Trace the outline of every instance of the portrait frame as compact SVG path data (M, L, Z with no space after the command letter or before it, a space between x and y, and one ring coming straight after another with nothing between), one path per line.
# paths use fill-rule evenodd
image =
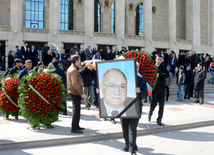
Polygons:
M116 116L111 115L110 110L115 109L115 108L111 107L111 103L117 104L117 100L119 101L118 103L122 103L123 105L122 107L118 108L119 114L134 100L138 97L138 96L135 90L138 86L136 63L136 59L134 58L132 59L126 59L116 60L106 61L96 62L97 78L97 87L99 90L98 98L99 108L99 117L102 118L115 118ZM137 101L119 118L140 118L140 114L139 101L137 98ZM109 73L106 72L112 70L110 71L113 72L116 71L116 75L119 74L122 79L121 80L122 84L120 84L119 86L118 82L120 83L120 80L116 80L117 84L109 85L113 82L108 83L110 82L107 79L111 79L111 82L116 77L110 75L106 75L111 73L107 72ZM119 92L123 91L127 93L121 93L117 96L119 96L124 99L118 99L114 97L115 91ZM124 79L127 81L126 86L126 91L124 91L122 86ZM104 75L108 77L105 77L105 81L107 80L107 85L103 86ZM110 91L112 95L105 95L108 90L111 90L109 89L115 89ZM112 101L113 98L113 102L106 102L108 101ZM112 78L107 78L110 76ZM122 95L125 94L127 95Z

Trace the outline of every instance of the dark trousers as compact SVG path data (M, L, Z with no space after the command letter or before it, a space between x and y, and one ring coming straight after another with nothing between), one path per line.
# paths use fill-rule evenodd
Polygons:
M194 85L193 83L191 86L191 97L193 97Z
M191 92L192 94L191 90L192 88L191 87L193 86L189 85L186 85L185 96L184 98L190 98L191 96Z
M123 136L126 144L126 146L130 147L130 151L133 152L135 152L137 149L136 141L137 135L137 127L139 120L140 119L121 119L123 118L120 119L123 132Z
M175 66L174 65L170 65L170 71L172 74L174 78L175 75Z
M150 109L149 114L150 114L152 115L154 110L157 105L157 102L159 102L159 109L157 121L160 121L161 122L163 116L164 106L165 93L165 89L158 90L154 89L152 93L152 102L150 106Z
M191 63L191 70L193 71L196 66L197 66L196 63Z
M204 90L197 90L196 88L196 99L202 102L203 100L204 102Z
M71 125L71 129L76 131L76 129L77 131L79 127L80 115L80 110L81 100L81 96L70 94L72 103L73 103L73 116Z
M99 107L98 102L98 95L96 91L97 87L96 85L93 85L94 91L94 95L95 99L94 102L97 107Z
M169 87L167 86L165 87L166 91L166 99L170 98L169 97Z

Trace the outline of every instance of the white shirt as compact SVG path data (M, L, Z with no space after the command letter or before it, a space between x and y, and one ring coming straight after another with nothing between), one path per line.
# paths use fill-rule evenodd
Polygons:
M174 56L172 59L172 65L174 65Z
M24 45L25 53L27 49L26 50L26 45L25 47Z
M114 109L114 108L107 105L105 101L105 100L104 98L104 103L107 113L108 116L112 116L112 111L113 111L117 110L118 112L119 115L124 109L124 106L121 107L117 109ZM121 116L126 116L126 113L125 113Z
M164 62L164 53L160 54L162 55L162 62Z
M89 50L92 55L92 52L90 48Z

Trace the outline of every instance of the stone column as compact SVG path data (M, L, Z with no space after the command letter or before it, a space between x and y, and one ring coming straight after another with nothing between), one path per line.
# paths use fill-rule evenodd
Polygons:
M144 26L145 43L145 52L147 52L151 53L153 51L152 42L152 0L144 0Z
M94 41L94 35L93 37L94 31L94 0L85 0L84 3L85 3L84 6L84 29L85 33L84 40L84 49L87 48L88 43L89 45L90 43L91 47L93 47L97 44L95 43L97 42L93 43Z
M186 35L186 39L188 40L192 40L192 44L193 48L192 49L197 52L200 52L201 48L200 50L201 43L200 38L200 31L201 33L200 26L200 0L187 0L186 3Z
M116 17L115 20L115 31L117 35L117 43L116 43L118 50L120 50L122 46L128 46L125 43L125 39L124 41L125 35L125 0L119 0L115 1L115 10L116 8L115 17Z
M60 0L49 0L49 26L50 32L48 36L48 44L51 45L49 44L54 44L60 48L58 49L61 49L61 35L59 33L59 20L60 16L59 18L60 12ZM60 52L62 51L58 51Z
M109 3L109 6L105 6L104 8L103 17L102 15L103 19L103 24L102 22L103 27L103 31L101 32L107 33L111 33L111 7Z
M11 0L10 3L10 20L11 32L8 36L8 38L9 42L8 42L10 50L11 49L15 49L16 44L17 45L19 46L23 45L23 35L21 31L22 23L23 19L24 21L22 14L23 14L22 10L26 8L21 8L23 7L22 2L21 0L19 1L15 0ZM8 54L7 52L6 54Z
M209 19L210 23L209 28L209 45L214 46L214 0L210 0L209 3Z
M175 45L176 41L176 0L168 0L168 12L169 18L168 20L169 24L168 22L169 26L169 31L170 45L171 49L169 50L173 50L177 53L179 52L176 43Z

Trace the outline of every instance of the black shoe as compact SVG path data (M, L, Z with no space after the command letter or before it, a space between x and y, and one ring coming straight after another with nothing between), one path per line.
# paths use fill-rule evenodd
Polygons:
M149 114L148 116L148 120L150 123L151 119L152 114Z
M164 126L163 122L162 124L161 121L157 121L157 125L165 127Z
M111 122L114 124L116 124L116 121L113 119L111 119Z
M107 121L107 118L103 118L103 121Z
M67 115L67 112L63 112L63 115Z
M128 152L129 150L129 146L126 146L124 149L125 152Z
M85 130L85 128L83 128L79 127L78 130Z
M83 133L83 131L77 130L71 130L71 133L77 133L78 134Z
M144 100L144 103L148 102L146 101L148 100Z
M131 155L137 155L136 152L131 152Z
M91 106L91 104L89 102L88 105L89 109Z
M202 105L203 103L203 101L202 101L198 104Z
M199 100L194 101L196 102L192 102L195 103L199 103Z
M166 103L168 100L168 98L166 98Z

